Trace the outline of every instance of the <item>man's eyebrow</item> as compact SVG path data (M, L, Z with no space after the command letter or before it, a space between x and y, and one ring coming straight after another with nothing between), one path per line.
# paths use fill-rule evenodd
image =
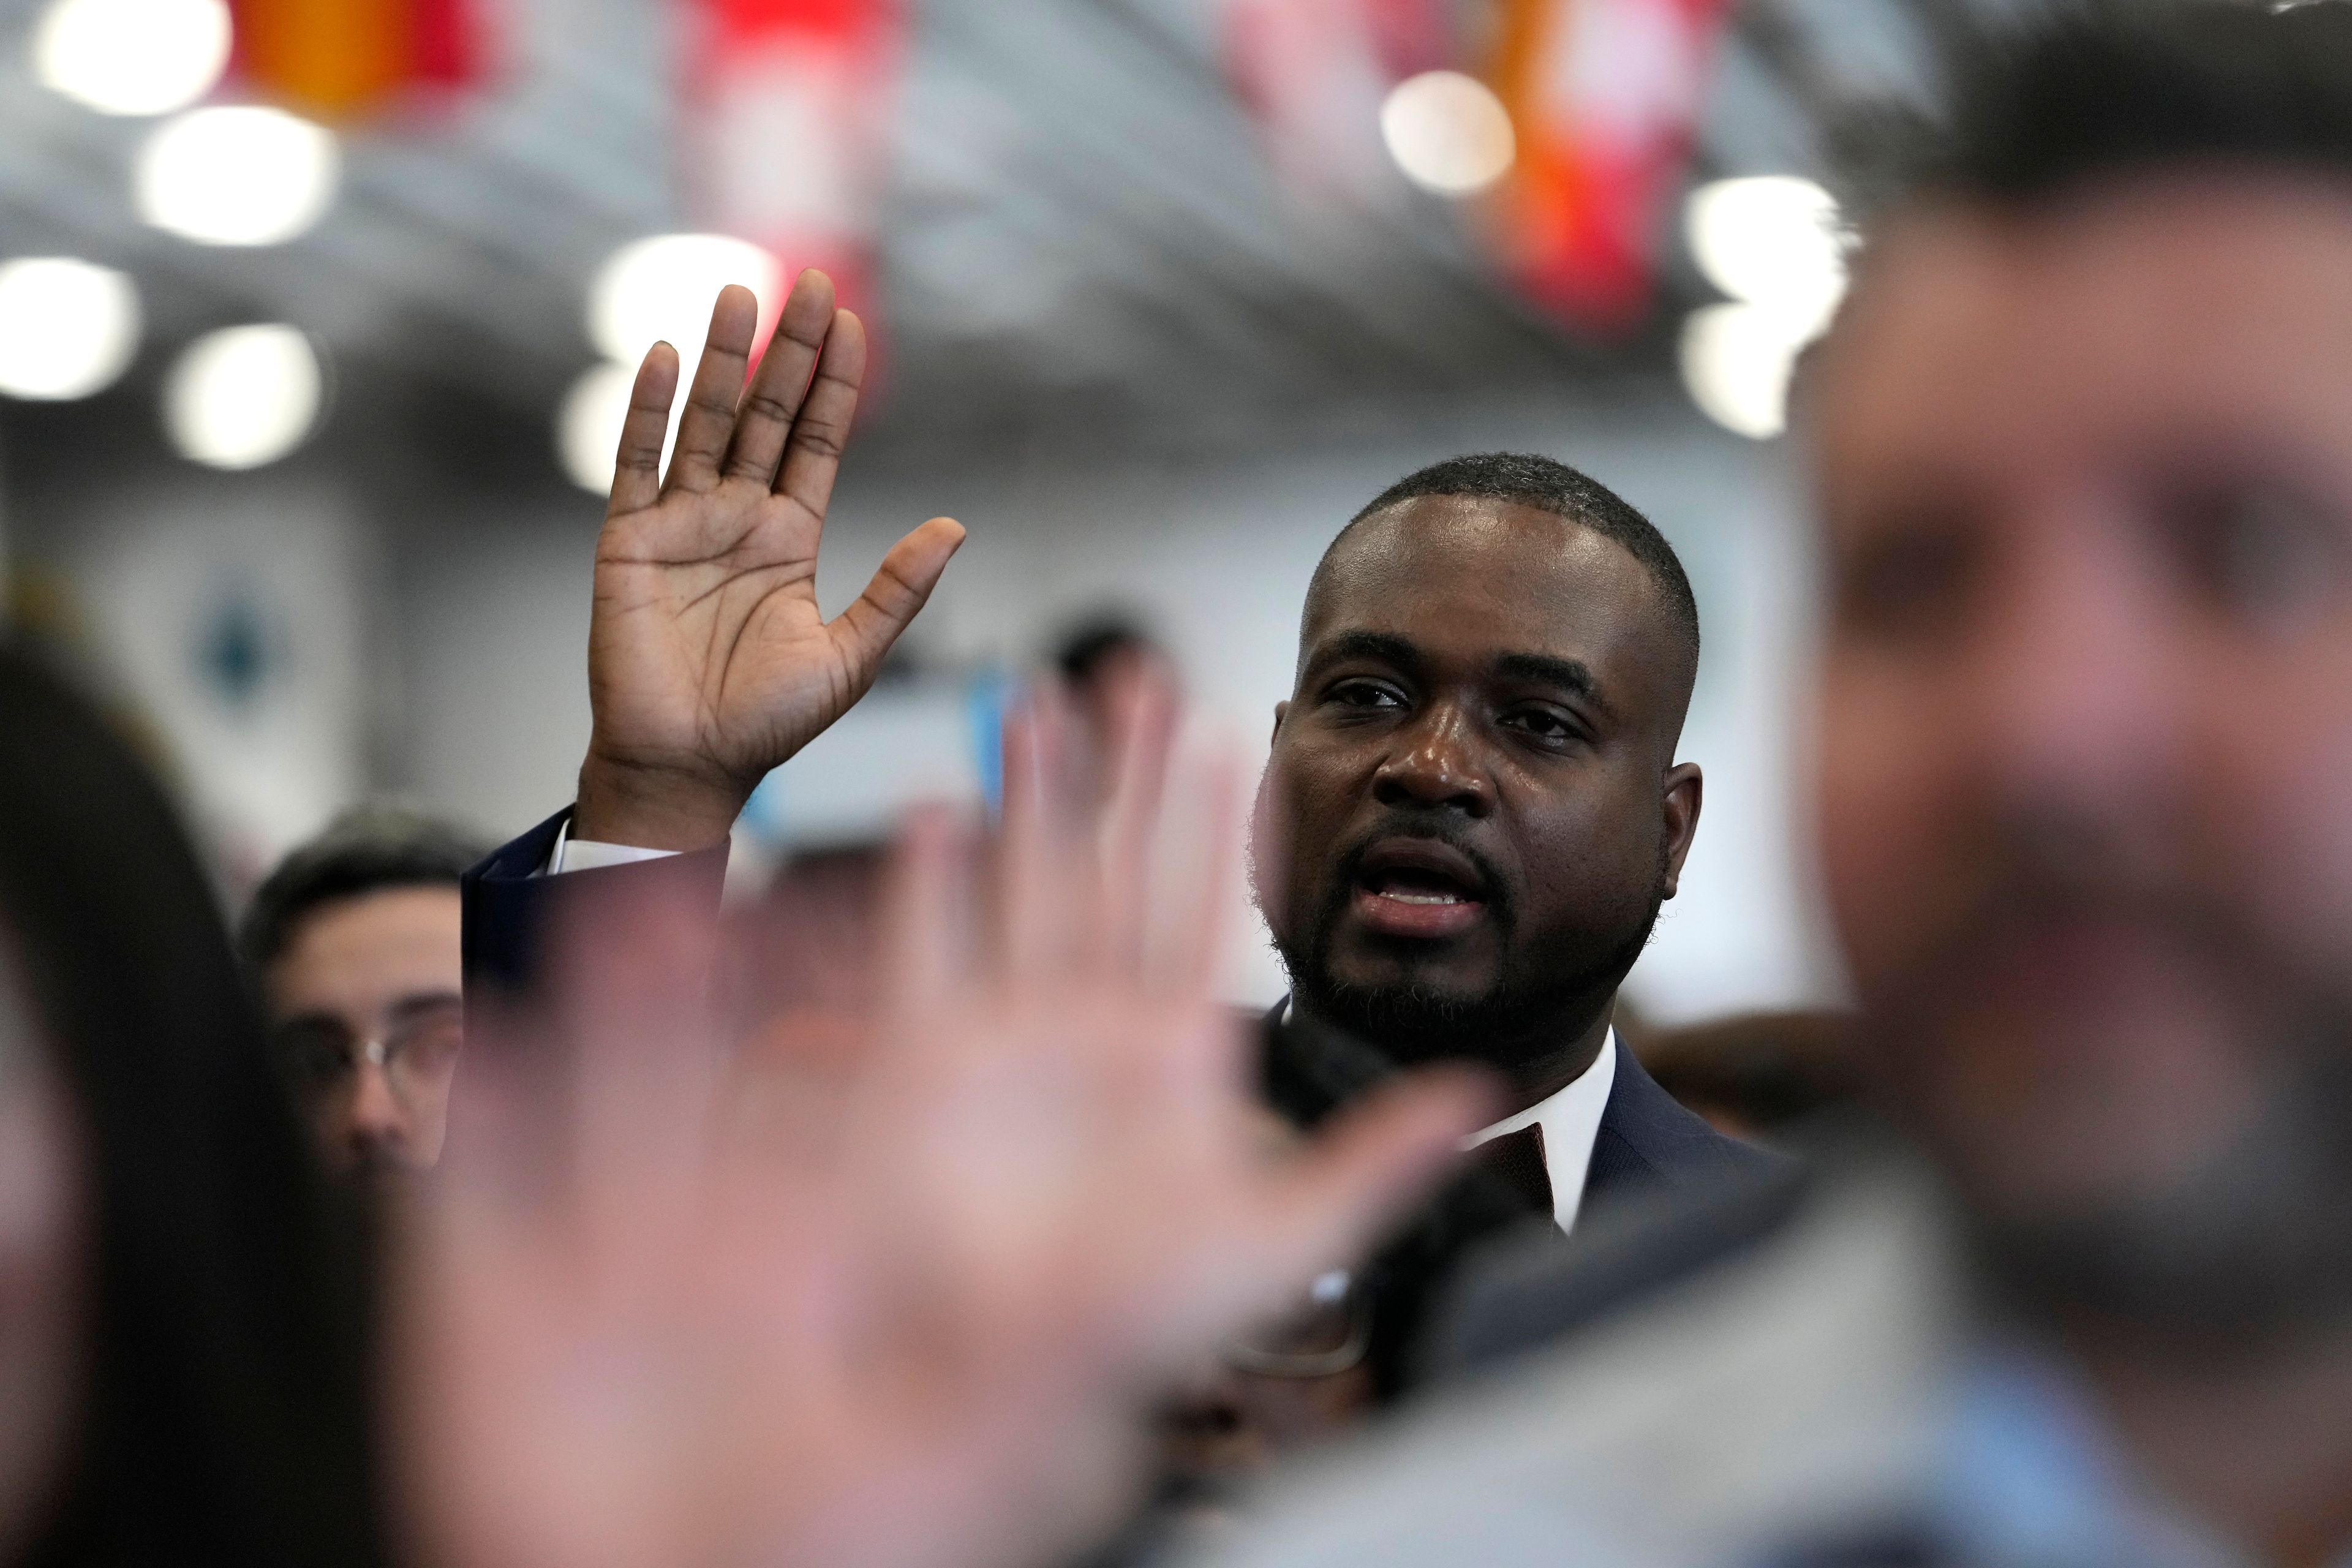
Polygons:
M386 1008L386 1016L396 1021L404 1021L407 1018L443 1008L456 1007L463 1005L460 993L454 990L437 990L411 993L402 995Z
M1426 662L1421 651L1412 641L1391 635L1364 631L1354 631L1340 634L1313 648L1308 663L1309 668L1356 658L1384 662L1413 674L1419 672Z
M1496 657L1491 669L1497 678L1538 682L1559 687L1606 710L1607 703L1590 668L1581 661L1533 653L1508 653Z

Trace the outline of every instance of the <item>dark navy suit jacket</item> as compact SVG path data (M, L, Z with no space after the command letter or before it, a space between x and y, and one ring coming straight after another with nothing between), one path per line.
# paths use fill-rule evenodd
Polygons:
M582 897L626 897L631 890L684 886L716 910L725 874L727 846L664 858L548 878L540 876L571 813L569 807L496 850L462 878L464 972L467 993L528 990L539 976L540 948L549 929L559 922L566 904Z

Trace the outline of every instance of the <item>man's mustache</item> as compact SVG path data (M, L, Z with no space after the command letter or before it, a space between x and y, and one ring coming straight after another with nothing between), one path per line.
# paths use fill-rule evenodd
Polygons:
M1934 908L1898 976L1903 989L1915 994L1965 984L2002 953L2043 934L2065 929L2105 927L2162 933L2188 951L2209 952L2251 974L2277 971L2280 958L2259 936L2259 925L2230 900L2171 876L2070 857L2057 861L2011 847L1978 856L1970 871L1934 900Z
M1362 879L1363 864L1375 846L1396 840L1413 840L1442 845L1461 857L1478 874L1480 897L1486 905L1489 917L1507 927L1515 910L1515 897L1507 879L1491 857L1482 852L1461 828L1452 823L1398 814L1372 826L1351 843L1339 857L1324 898L1324 922L1326 926L1343 909Z

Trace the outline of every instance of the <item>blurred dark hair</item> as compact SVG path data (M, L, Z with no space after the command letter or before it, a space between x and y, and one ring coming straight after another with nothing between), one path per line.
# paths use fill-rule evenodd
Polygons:
M1366 518L1405 501L1433 495L1492 499L1546 511L1578 522L1618 544L1644 567L1659 587L1677 635L1696 664L1701 646L1700 615L1688 576L1673 546L1643 514L1605 486L1571 466L1536 454L1488 453L1456 458L1428 466L1391 485L1356 515L1326 552L1325 558Z
M84 702L20 653L0 647L0 727L9 759L0 769L0 915L37 1030L74 1101L87 1228L80 1332L85 1375L60 1487L25 1560L30 1563L372 1564L381 1561L369 1416L369 1365L361 1228L334 1207L271 1068L211 889L173 814L145 769Z
M2352 3L2326 0L2281 8L2231 0L2058 0L2020 23L1986 23L1955 31L1941 49L1941 110L1874 108L1855 116L1834 134L1847 208L1865 236L1894 212L1921 201L1948 198L2022 206L2148 173L2201 167L2301 174L2352 182Z
M436 818L394 805L366 805L347 810L315 837L289 853L255 891L238 931L238 948L247 964L259 971L281 955L300 922L318 908L335 901L396 888L443 885L455 889L465 871L486 856L489 847Z
M1115 611L1090 616L1064 632L1055 641L1052 662L1066 682L1073 688L1091 684L1108 661L1118 655L1131 651L1148 654L1159 650L1159 642L1139 617Z

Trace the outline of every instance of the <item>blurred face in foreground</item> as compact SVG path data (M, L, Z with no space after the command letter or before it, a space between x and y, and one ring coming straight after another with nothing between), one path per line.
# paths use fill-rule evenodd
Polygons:
M69 1432L84 1379L79 1323L89 1304L83 1300L85 1224L83 1174L75 1115L18 980L14 954L0 939L0 1560L19 1561L72 1446Z
M1673 763L1692 673L1649 570L1616 542L1569 518L1510 502L1439 495L1409 500L1365 519L1336 546L1309 592L1294 696L1278 709L1253 856L1259 900L1304 1005L1408 1061L1466 1055L1516 1076L1524 1090L1558 1088L1552 1058L1601 1016L1675 884L1699 815L1699 770Z
M337 1173L428 1167L438 1158L461 1036L461 901L455 886L397 887L326 903L302 918L267 976L273 1035L329 1167Z
M1818 829L1844 947L1895 1088L1989 1215L2032 1233L2053 1268L2157 1268L2186 1299L2224 1314L2257 1304L2229 1292L2276 1285L2307 1302L2315 1269L2340 1280L2352 1247L2342 1196L2352 1168L2352 186L2222 174L2127 182L2024 215L1933 205L1897 220L1875 246L1811 388L1832 600L1822 686Z

